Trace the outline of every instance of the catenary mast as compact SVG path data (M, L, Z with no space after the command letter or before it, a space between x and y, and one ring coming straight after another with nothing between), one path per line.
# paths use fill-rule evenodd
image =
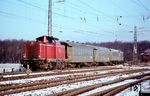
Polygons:
M49 0L48 3L48 36L52 36L52 0Z

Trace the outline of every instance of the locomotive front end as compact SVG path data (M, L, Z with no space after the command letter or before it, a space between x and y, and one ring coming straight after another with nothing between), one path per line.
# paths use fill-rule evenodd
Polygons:
M30 67L31 68L33 69L36 68L37 65L36 65L39 60L39 43L37 42L26 42L24 45L24 50L23 61L23 65L26 69L28 64Z

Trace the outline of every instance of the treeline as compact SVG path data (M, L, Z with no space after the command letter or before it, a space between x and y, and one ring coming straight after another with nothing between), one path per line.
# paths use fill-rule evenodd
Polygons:
M23 54L23 48L24 40L0 40L0 63L20 63L21 58L22 60Z
M20 63L20 61L23 57L23 46L25 41L23 40L0 40L0 63ZM125 61L130 61L132 60L133 48L133 43L131 42L126 42L114 41L116 42L112 42L96 43L88 43L86 44L90 44L98 46L102 46L104 47L118 49L124 52L124 57ZM139 52L138 57L140 61L140 54L146 50L146 49L150 48L150 41L140 41L142 42L138 42L138 54Z

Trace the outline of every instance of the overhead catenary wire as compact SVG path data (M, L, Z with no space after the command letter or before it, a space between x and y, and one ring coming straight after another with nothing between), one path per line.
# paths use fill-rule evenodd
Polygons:
M145 7L145 5L141 1L138 0L137 1L134 0L130 0L132 3L136 4L138 6L146 10L146 11L150 12L150 10L148 8ZM138 2L137 1L138 1Z
M66 27L54 24L54 27L56 27L64 29L72 29L76 31L80 31L89 33L90 34L95 34L107 36L113 36L109 34L97 33L99 32L89 31L85 30L76 28Z
M74 3L72 3L73 2L67 1L66 5L67 4L67 7L69 5L69 7L70 7L76 10L74 10L79 12L82 13L82 14L78 14L81 15L80 18L81 21L85 22L86 24L89 23L89 20L88 19L89 17L93 19L94 22L96 22L98 24L98 23L102 23L102 20L103 22L106 22L106 20L104 21L101 17L102 15L101 16L99 14L96 14L95 12L92 11L92 12L89 12L87 13L88 12L80 8L80 9L78 9L80 6ZM91 24L89 24L90 26L96 27ZM87 16L87 14L91 16ZM85 14L83 14L84 12ZM86 17L88 17L87 19ZM60 10L60 9L59 9ZM86 15L85 15L86 14ZM87 22L86 21L87 21ZM113 25L112 25L113 26Z
M78 22L79 23L85 24L86 26L90 26L92 28L93 27L93 28L96 28L95 26L92 26L92 24L90 24L90 22L88 22L88 18L86 18L86 23L85 22L82 22L78 17L77 18L75 17L68 16L60 13L58 13L53 11L53 14L59 15L58 16L64 17L66 18ZM106 18L112 18L112 20L116 22L116 19L114 19L112 17L116 17L116 16L111 16L106 13L107 14L99 13L99 12L94 11L92 13L95 13L95 14L91 14L91 16L93 15L94 16L96 17L95 19L97 19L97 17L96 14L98 13L98 15L103 15L103 16L108 15L109 17ZM32 6L31 6L39 9L44 11L47 12L47 9L41 7L34 4L30 4L30 2L29 3L26 3L26 5ZM17 0L22 2L22 1L25 1L25 0ZM84 12L85 10L81 9L82 12ZM96 10L98 10L95 8ZM47 24L46 22L45 24ZM75 3L72 3L75 4ZM86 30L83 30L86 31ZM86 15L85 16L86 17ZM79 21L81 21L79 22ZM79 29L81 29L79 28ZM93 33L91 32L91 33ZM27 1L26 1L27 2ZM67 2L68 2L68 1ZM25 4L25 3L24 3ZM92 6L93 7L93 6ZM101 10L100 11L101 11ZM104 12L105 13L105 12ZM87 13L88 14L88 13ZM84 17L84 16L83 17ZM99 19L99 18L98 18ZM101 18L100 18L101 19ZM54 27L54 26L53 26ZM88 32L87 32L88 33ZM90 32L89 32L90 33ZM94 34L94 33L93 34Z
M31 3L27 2L23 0L17 0L20 2L33 7L43 10L47 12L48 11L43 8Z
M62 16L66 18L71 19L78 22L79 21L80 22L83 23L85 22L87 24L85 25L89 25L88 26L91 27L93 26L91 23L90 25L88 21L88 23L86 22L85 21L85 19L87 18L83 17L84 20L82 20L83 22L81 22L81 19L80 21L79 19L72 17L68 16L57 13L53 11L52 12L52 13L57 15ZM100 15L103 15L107 17L108 18L113 20L113 22L117 23L116 20L112 18L112 17L101 11L96 9L89 5L80 0L79 0L80 2L91 8L97 12L102 14ZM27 2L23 0L18 0L21 2L30 6L44 10L47 12L47 10L38 6L31 3ZM127 27L131 27L125 24L120 24ZM23 1L25 2L22 2ZM94 26L94 27L95 27L96 26Z
M84 16L83 21L85 22L83 22L80 20L76 18L64 15L56 12L52 11L52 13L58 15L72 20L78 22L80 22L86 25L87 26L92 28L96 26L93 26L93 24L91 24L88 22L87 24L86 19ZM48 10L34 4L27 2L23 0L17 0L20 2L33 7L43 10L47 12Z
M12 13L0 10L0 14L6 14L4 15L14 16L14 17L23 19L37 23L44 25L45 25L47 24L38 20L35 20L35 19L23 16Z
M135 4L141 8L145 9L149 14L144 14L142 17L142 19L145 23L145 21L149 20L150 16L150 9L148 9L140 0L134 1L136 0L130 0L131 2Z
M79 12L87 14L91 16L96 16L94 17L99 16L99 14L92 12L88 12L84 10L81 9L80 6L69 1L67 1L68 5L70 5L70 7L71 7L79 11Z
M88 7L99 14L103 15L108 18L114 20L112 17L105 13L100 10L98 10L95 8L80 0L78 0L79 2Z
M109 35L100 33L89 31L85 31L87 30L73 28L67 27L68 28L60 26L59 26L55 24L53 24L53 27L57 27L65 29L73 29L75 30L71 32L77 33L84 34L85 35L85 32L91 34L96 34L94 35L98 34L96 35L107 36L111 36ZM0 9L0 14L3 14L16 17L17 18L28 20L28 21L40 24L45 25L47 25L47 23L41 22L37 20L23 16L22 16L15 14L7 12L1 11ZM78 31L79 31L80 32L78 32ZM84 32L84 33L83 33L83 32Z
M112 0L110 0L111 4L122 12L126 13L124 14L129 14L127 11L122 8ZM123 16L123 17L125 16L121 15L119 16Z
M139 0L137 0L145 10L147 10L150 14L150 9L149 9Z
M116 18L112 18L111 16L104 12L100 10L98 10L95 8L84 2L80 0L78 0L79 2L88 7L94 11L110 19L114 22L117 23L116 20ZM130 27L130 26L125 24L121 24L122 25L126 27ZM120 24L119 24L119 25L120 25Z

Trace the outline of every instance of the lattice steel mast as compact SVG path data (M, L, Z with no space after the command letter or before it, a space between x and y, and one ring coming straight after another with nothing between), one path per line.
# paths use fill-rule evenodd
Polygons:
M133 64L137 64L137 28L138 27L134 26L134 38L133 51Z
M48 3L48 36L52 36L52 0L49 0Z

